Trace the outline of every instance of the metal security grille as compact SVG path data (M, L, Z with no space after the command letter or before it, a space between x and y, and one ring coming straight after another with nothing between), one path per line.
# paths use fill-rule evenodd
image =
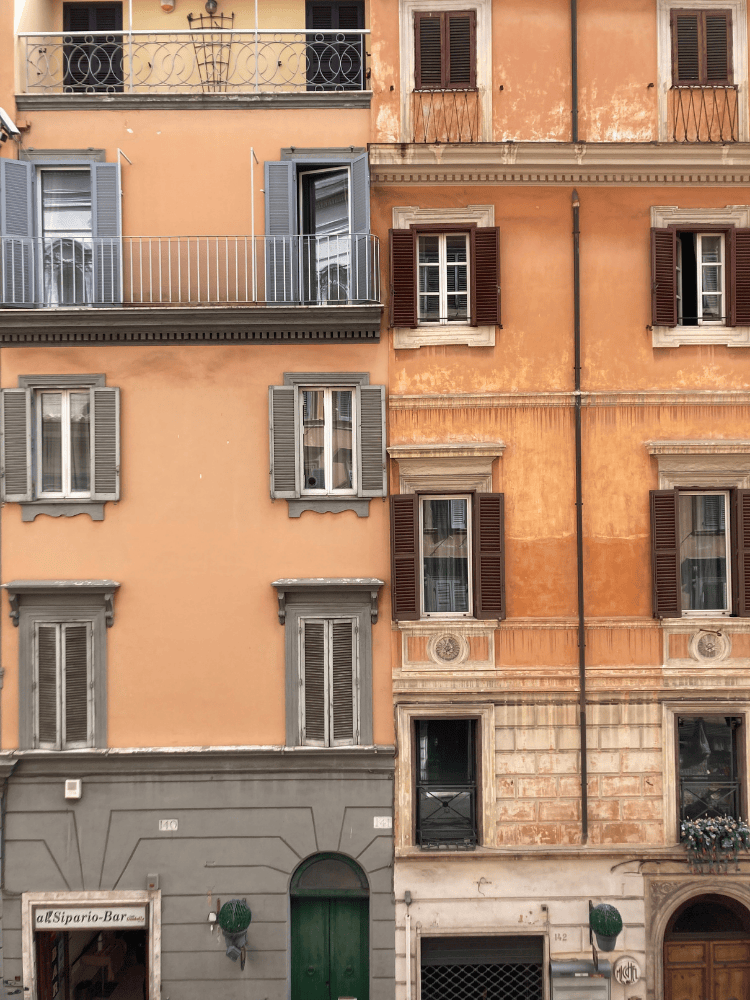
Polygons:
M422 965L421 1000L543 1000L542 964L509 964L484 965Z

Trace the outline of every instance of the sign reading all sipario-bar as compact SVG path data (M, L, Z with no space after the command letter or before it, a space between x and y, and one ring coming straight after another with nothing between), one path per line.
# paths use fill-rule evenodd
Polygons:
M99 929L114 928L123 928L134 929L146 927L146 906L74 907L46 907L35 907L34 916L34 929L95 928Z

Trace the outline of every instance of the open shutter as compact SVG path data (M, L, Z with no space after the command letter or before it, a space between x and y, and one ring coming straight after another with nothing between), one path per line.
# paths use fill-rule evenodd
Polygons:
M653 613L655 618L666 618L679 617L681 613L681 592L679 558L678 523L678 494L676 490L650 490L653 593Z
M0 303L7 305L27 306L33 304L35 299L34 253L33 234L34 229L32 187L33 174L32 163L0 158Z
M385 408L385 386L363 386L358 387L360 418L358 424L358 446L359 466L358 471L359 495L365 497L385 496L387 492L386 465Z
M326 711L326 622L322 620L308 621L301 621L301 635L300 640L302 664L303 711L302 726L302 744L324 746L326 737L325 717Z
M92 174L94 255L94 304L105 305L119 304L122 300L121 285L121 220L120 169L118 163L91 163Z
M476 85L475 56L476 14L475 10L456 13L446 13L445 18L446 22L444 30L447 36L447 73L446 86L451 89L474 90Z
M677 326L677 273L676 269L677 255L677 242L676 229L672 227L651 229L652 299L652 325L657 326Z
M731 317L733 325L744 326L750 326L750 229L734 229L733 252L732 298Z
M735 551L735 562L737 582L736 587L737 592L734 604L735 610L739 617L750 617L750 490L739 489L735 491L735 514L733 528L735 535L733 539L733 547Z
M90 389L91 415L91 450L90 454L91 466L91 499L97 501L117 501L120 497L120 403L119 388L111 387L96 387Z
M415 13L415 90L438 90L444 88L444 46L443 17L438 13Z
M732 80L731 23L731 11L720 11L714 12L704 11L703 15L705 19L705 57L706 61L705 82L709 85L731 84Z
M390 249L390 297L391 327L417 327L417 290L416 239L414 230L391 229L389 233Z
M357 718L356 622L350 619L330 621L331 670L330 675L331 705L331 726L330 745L349 745L358 743Z
M269 302L292 302L298 299L298 269L296 231L296 193L294 179L295 175L294 164L290 161L265 161L265 212L266 232L265 247L266 265L265 269L266 281L265 299Z
M2 479L2 500L9 502L24 502L32 500L31 395L31 389L4 389L2 393L2 406L0 410L1 425L0 466L0 475Z
M35 670L36 736L35 745L58 748L60 743L58 707L59 699L58 668L58 646L59 626L54 624L41 624L36 625L35 648L36 659Z
M471 325L500 325L500 272L499 229L495 227L483 227L471 229Z
M84 623L61 625L63 694L65 729L63 741L64 747L69 748L88 745L90 738L90 658L89 625Z
M299 498L297 469L299 436L295 386L270 386L269 391L269 405L270 427L269 431L270 451L270 477L272 498Z
M368 155L365 153L353 159L351 165L351 216L352 220L351 251L352 255L351 270L351 286L350 298L356 301L372 301L375 297L372 285L373 266L371 242L369 237L370 225L369 207L370 203L370 188Z
M504 553L504 494L475 493L473 507L474 556L475 561L474 582L474 614L477 619L502 619L506 618L505 601Z
M392 565L391 579L393 620L418 620L420 616L419 583L420 578L418 497L412 494L391 496L391 543Z

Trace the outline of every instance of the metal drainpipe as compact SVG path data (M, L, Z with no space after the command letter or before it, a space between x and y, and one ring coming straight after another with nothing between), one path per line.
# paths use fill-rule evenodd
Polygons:
M582 408L581 385L581 332L580 299L580 206L578 193L575 189L572 194L574 274L573 286L574 300L575 448L576 513L577 579L579 674L579 715L581 762L581 835L583 845L588 841L587 743L586 696L586 668L583 545L582 489Z
M579 113L578 102L578 49L577 26L577 0L570 0L571 40L571 74L572 96L572 142L576 144L579 140L578 131L578 117Z

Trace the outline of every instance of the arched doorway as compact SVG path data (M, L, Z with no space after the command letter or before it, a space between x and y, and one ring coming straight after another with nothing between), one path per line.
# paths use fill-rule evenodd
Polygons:
M664 942L664 966L665 1000L747 1000L750 996L750 914L738 901L716 894L694 898L685 903L673 914L666 928Z
M369 1000L369 889L366 875L355 861L343 855L324 853L305 860L296 870L291 880L291 1000L338 1000L342 998Z

